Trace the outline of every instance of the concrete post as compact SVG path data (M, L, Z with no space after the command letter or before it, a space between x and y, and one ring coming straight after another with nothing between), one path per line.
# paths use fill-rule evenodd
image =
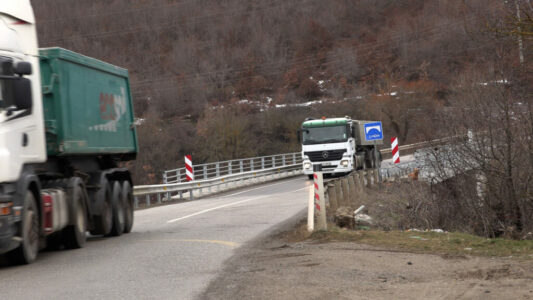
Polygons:
M333 214L334 215L338 208L337 195L335 187L335 184L331 183L328 183L327 188L328 186L327 193L328 191L329 205L329 214L331 215Z
M344 196L342 190L341 183L340 179L336 179L334 182L336 195L337 205L338 207L342 206L342 200Z
M358 172L358 176L360 181L360 185L364 188L366 185L365 175L365 171L363 170L359 170Z
M378 169L374 169L373 176L374 174L374 184L377 185L380 183L379 175L379 171Z
M348 199L344 199L348 202L348 205L356 203L355 202L357 197L356 196L356 191L354 182L352 176L346 176L347 181L348 183L349 197L346 198Z
M372 170L368 170L366 171L367 181L367 186L370 187L372 186L372 179L373 175L372 174Z
M353 172L352 175L353 176L356 187L358 193L362 193L364 190L364 186L361 181L359 173Z
M314 204L315 198L314 185L310 187L309 191L308 204L308 208L307 229L310 233L314 231L314 209L315 211Z
M348 180L346 177L342 177L344 178L341 178L341 185L343 197L342 198L340 202L339 200L339 205L342 206L347 206L349 203L350 193L348 184Z

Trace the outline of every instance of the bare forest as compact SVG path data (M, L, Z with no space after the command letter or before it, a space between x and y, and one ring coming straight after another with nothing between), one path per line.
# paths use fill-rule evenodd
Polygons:
M481 159L485 168L503 178L497 186L498 197L514 197L505 214L513 215L516 222L502 226L521 226L517 220L532 212L520 213L521 201L532 201L533 162L531 137L533 128L532 97L532 8L529 0L396 1L390 0L265 0L178 0L33 0L41 47L60 46L127 68L130 73L141 151L132 167L137 183L160 183L162 170L182 166L184 154L192 154L196 163L300 150L295 131L306 116L350 116L354 118L383 120L386 137L398 136L401 144L474 131L490 133L480 137L480 142L491 142L495 148L508 147ZM522 187L520 194L509 194L512 187Z

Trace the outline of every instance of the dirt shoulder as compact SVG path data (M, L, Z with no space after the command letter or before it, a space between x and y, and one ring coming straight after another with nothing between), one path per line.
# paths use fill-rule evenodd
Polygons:
M207 289L201 299L436 299L533 299L533 263L532 259L500 258L458 254L454 251L452 256L445 253L435 254L415 253L388 246L384 247L371 246L354 240L342 241L314 236L307 239L303 225L292 225L283 231L257 241L238 250L237 254L228 261L224 271Z

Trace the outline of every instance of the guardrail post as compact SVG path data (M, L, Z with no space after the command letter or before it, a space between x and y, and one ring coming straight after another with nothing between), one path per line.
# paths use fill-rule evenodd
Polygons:
M285 166L286 164L286 162L285 155L282 155L282 166Z
M276 167L276 160L275 156L272 156L272 167Z
M253 158L251 159L250 160L251 171L254 171L254 159Z
M204 165L203 168L203 175L204 179L205 179L209 178L207 176L207 165Z
M166 184L168 183L167 174L166 170L163 174L163 183ZM167 200L170 200L170 193L166 193L166 196Z
M159 193L157 193L157 198L158 204L161 204L161 194Z
M265 157L261 157L261 169L265 169Z
M218 161L215 166L216 166L216 177L220 177L220 165Z
M293 153L293 164L296 164L296 153Z
M146 196L146 207L149 207L150 205L150 196L148 193Z
M240 173L243 173L243 160L241 160L239 161Z
M134 208L137 209L138 209L139 205L138 207L138 201L139 203L138 197L134 197Z
M193 189L190 189L189 191L190 195L190 199L191 201L194 200L193 191Z
M228 174L232 174L232 161L228 161Z

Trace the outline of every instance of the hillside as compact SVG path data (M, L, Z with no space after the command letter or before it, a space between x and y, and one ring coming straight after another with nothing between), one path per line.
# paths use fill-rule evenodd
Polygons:
M501 76L519 65L518 46L511 32L515 5L494 0L450 1L334 0L330 1L230 0L225 1L119 0L108 1L58 0L33 0L41 46L60 46L130 69L137 118L144 119L139 127L141 154L133 167L140 173L149 173L149 177L138 177L140 182L158 182L163 169L180 165L184 154L192 153L197 162L299 150L295 130L305 116L350 115L355 118L378 119L384 122L387 137L399 135L401 144L446 134L438 123L438 113L454 106L462 79L479 78L480 83L506 79ZM532 54L527 38L522 48L529 71ZM524 0L523 11L528 12Z

